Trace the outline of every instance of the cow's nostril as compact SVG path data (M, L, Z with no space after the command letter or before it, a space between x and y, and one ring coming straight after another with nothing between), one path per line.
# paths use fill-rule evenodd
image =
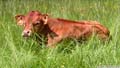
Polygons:
M23 31L22 35L23 37L27 37L30 36L30 31Z
M29 34L29 31L27 31L27 34Z

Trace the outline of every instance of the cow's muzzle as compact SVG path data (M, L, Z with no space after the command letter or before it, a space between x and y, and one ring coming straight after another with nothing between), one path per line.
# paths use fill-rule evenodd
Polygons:
M31 35L31 31L29 30L26 31L25 29L22 33L22 36L25 37L29 37Z

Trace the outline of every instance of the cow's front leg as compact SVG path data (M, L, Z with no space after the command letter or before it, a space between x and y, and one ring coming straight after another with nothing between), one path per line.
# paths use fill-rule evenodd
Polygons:
M53 38L49 36L48 38L48 42L47 47L53 47L51 48L55 47L56 44L62 40L62 38L58 36Z

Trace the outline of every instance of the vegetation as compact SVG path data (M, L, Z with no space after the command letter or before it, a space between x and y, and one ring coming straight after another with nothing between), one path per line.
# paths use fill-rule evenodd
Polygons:
M120 65L120 28L120 13L119 15L120 9L120 0L0 0L0 68L95 68L99 66L110 65ZM66 40L58 44L56 48L46 48L44 44L41 45L43 46L38 45L35 40L32 39L26 40L22 37L21 38L21 33L23 28L16 25L16 22L14 16L17 14L25 14L32 10L38 10L43 13L48 13L53 17L57 17L74 20L94 20L98 21L102 24L109 28L110 31L113 38L112 39L109 43L101 43L98 39L93 37L88 41L84 43L81 43L73 41L66 41Z

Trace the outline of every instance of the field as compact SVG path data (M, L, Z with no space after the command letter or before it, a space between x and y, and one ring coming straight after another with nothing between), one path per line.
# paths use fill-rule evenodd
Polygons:
M120 66L120 16L120 0L0 0L0 68L95 68L99 66ZM93 37L88 41L84 43L80 43L72 40L65 40L58 44L56 48L46 48L44 44L44 42L41 46L37 44L35 40L31 39L25 40L21 35L21 33L23 29L22 27L16 25L16 22L14 16L18 14L25 14L32 10L38 10L43 13L47 13L56 18L58 17L67 19L76 20L76 21L81 20L94 20L98 21L109 29L111 33L112 39L109 43L103 43L95 37Z

